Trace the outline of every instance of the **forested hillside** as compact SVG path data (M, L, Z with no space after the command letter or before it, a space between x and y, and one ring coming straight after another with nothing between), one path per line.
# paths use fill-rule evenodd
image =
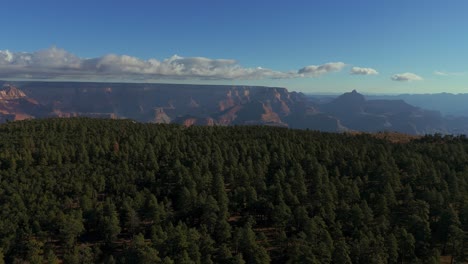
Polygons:
M429 136L406 143L394 143L367 135L334 134L269 127L208 127L143 124L125 120L102 120L74 118L11 122L0 126L0 260L8 263L162 263L438 263L441 255L451 256L461 261L467 253L466 232L468 228L468 141L465 137Z

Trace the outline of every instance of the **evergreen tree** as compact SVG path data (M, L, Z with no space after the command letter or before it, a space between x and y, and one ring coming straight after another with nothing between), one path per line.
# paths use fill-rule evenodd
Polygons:
M345 239L339 239L335 245L333 255L333 263L351 264L352 262L350 257L349 256L349 248L344 240Z
M99 231L106 243L110 244L116 240L117 236L121 230L118 216L115 205L108 198L104 204L99 215L100 219L99 220Z

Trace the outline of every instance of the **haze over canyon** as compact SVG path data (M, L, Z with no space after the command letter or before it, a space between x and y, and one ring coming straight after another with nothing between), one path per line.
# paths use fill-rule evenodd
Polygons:
M468 130L468 117L447 117L436 111L423 109L409 104L402 100L380 99L369 100L355 90L324 102L302 93L290 92L285 88L271 87L173 84L146 84L70 82L14 82L0 81L0 122L37 118L85 116L103 118L127 118L142 122L167 123L179 123L187 126L194 125L264 125L335 132L356 131L372 132L392 131L410 134L430 134L434 133L451 134L466 134Z

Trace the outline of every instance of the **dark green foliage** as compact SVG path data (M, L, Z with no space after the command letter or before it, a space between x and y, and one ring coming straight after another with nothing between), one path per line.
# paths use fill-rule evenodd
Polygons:
M0 263L57 263L62 260L68 263L350 263L436 263L440 255L448 255L458 262L466 261L468 221L468 141L465 137L428 136L405 144L392 143L367 135L332 134L267 127L184 127L172 125L141 124L126 120L98 120L79 118L23 121L0 125Z
M134 238L122 257L121 262L126 263L140 263L145 264L158 263L162 262L158 255L158 251L150 246L145 240L143 234L137 234Z
M335 242L335 249L333 253L333 263L352 264L351 259L349 256L350 252L349 247L344 240L339 240Z

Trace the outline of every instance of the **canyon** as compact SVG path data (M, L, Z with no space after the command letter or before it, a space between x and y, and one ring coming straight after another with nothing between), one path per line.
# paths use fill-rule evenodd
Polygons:
M274 87L245 86L204 85L145 83L58 82L22 81L0 81L0 122L38 118L69 117L88 117L97 118L130 119L141 122L182 124L186 126L199 125L263 125L334 132L360 131L367 132L392 131L409 134L466 134L468 130L468 117L445 117L439 112L420 108L409 104L402 100L387 100L383 99L369 100L355 90L337 97L325 103L320 103L299 92L290 92L286 88Z

